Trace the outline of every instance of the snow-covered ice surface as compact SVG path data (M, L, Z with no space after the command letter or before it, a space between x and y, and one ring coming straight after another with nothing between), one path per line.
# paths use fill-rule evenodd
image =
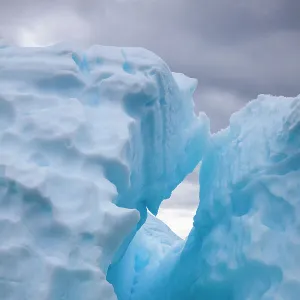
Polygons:
M231 117L229 127L213 135L209 133L208 119L202 114L198 117L194 116L192 95L197 82L180 74L172 73L164 62L154 54L143 49L94 46L86 50L73 46L59 45L43 49L15 48L0 44L0 300L277 300L300 300L300 97L292 98L261 96ZM161 203L201 160L200 201L191 232L186 241L181 240L164 224L154 217Z
M58 45L54 47L37 49L9 47L2 45L0 51L0 285L0 300L105 300L116 299L113 287L105 280L107 269L113 260L118 261L136 231L146 220L147 208L155 214L162 200L169 197L172 191L196 165L201 157L203 136L209 132L206 117L196 118L193 111L192 95L197 82L180 74L172 74L165 63L154 54L146 50L95 46L85 50L71 46Z

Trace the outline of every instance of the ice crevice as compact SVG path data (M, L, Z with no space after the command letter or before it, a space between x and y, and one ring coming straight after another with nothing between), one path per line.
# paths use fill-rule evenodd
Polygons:
M215 134L210 134L208 118L202 113L196 116L193 107L193 93L198 82L182 74L172 73L164 61L151 52L140 48L125 48L94 46L87 49L72 45L63 44L45 48L20 48L9 46L0 48L0 239L0 294L2 300L101 300L198 300L298 300L300 292L300 234L299 230L300 194L300 97L290 98L262 95L231 117L229 127ZM155 217L161 204L195 167L201 160L200 201L191 232L185 241L179 238L163 223Z

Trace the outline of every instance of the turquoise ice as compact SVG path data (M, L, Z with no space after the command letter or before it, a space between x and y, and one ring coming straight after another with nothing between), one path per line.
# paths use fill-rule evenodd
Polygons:
M300 294L300 216L300 97L292 98L265 96L261 95L239 112L231 116L230 127L211 136L201 164L200 179L200 203L194 221L194 226L185 242L163 231L158 220L156 226L147 222L144 227L136 236L120 264L112 267L112 279L120 299L147 299L230 300L272 300L297 300ZM132 282L127 287L119 275L126 276L128 268L134 274ZM131 294L127 291L133 287Z
M193 95L197 82L181 74L172 73L164 62L154 54L144 49L95 46L86 49L66 44L45 48L20 48L1 46L0 53L0 299L7 300L252 300L299 300L300 289L300 97L290 98L262 95L231 117L229 127L215 134L210 134L208 118L202 113L196 117L193 107ZM190 234L185 241L176 236L169 228L155 217L160 205L200 162L200 202Z

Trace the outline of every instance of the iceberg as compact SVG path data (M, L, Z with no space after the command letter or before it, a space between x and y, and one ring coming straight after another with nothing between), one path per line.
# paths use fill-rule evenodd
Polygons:
M0 50L0 236L0 299L61 300L82 300L117 299L113 287L106 279L107 268L122 257L134 235L146 220L148 210L156 214L160 204L197 164L201 157L208 132L208 119L204 116L196 117L193 110L192 95L197 83L181 74L172 74L167 65L156 55L143 49L94 46L86 50L70 45L57 45L49 48L17 48L3 45Z
M300 204L300 97L290 98L261 95L239 112L234 114L231 118L229 127L211 136L201 163L200 180L200 203L194 219L194 225L186 241L179 242L170 235L168 242L164 237L166 231L159 231L160 225L152 226L144 233L140 231L131 244L135 251L131 247L123 258L127 262L136 261L135 273L138 274L131 297L123 297L125 290L120 291L120 299L143 300L194 300L198 299L213 300L299 300L300 290L300 220L299 216ZM123 268L125 261L116 266L116 273L126 272ZM112 279L118 291L122 287L121 280ZM151 258L146 263L140 258L146 255ZM162 255L162 247L167 249ZM156 238L156 244L151 240ZM146 222L145 229L149 227Z
M125 48L94 46L87 49L72 45L58 45L45 48L17 48L2 44L0 49L0 295L3 300L222 300L299 300L300 289L300 97L290 98L261 95L231 117L229 127L214 134L210 133L208 117L202 113L196 116L193 107L193 93L198 82L182 74L172 73L164 61L151 52L140 48ZM183 241L155 216L162 201L170 197L171 193L200 162L200 201L189 236Z

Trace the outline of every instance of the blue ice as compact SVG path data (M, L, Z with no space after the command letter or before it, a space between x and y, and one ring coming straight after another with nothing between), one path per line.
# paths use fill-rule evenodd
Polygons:
M167 65L156 55L144 49L95 46L85 49L71 45L58 45L46 48L19 48L7 46L0 49L0 300L186 300L300 300L300 97L290 98L262 95L231 117L229 127L215 134L210 134L208 118L202 113L196 117L193 106L193 93L198 82L182 74L172 73ZM155 216L161 204L195 167L201 161L200 178L200 202L189 237L183 241Z

